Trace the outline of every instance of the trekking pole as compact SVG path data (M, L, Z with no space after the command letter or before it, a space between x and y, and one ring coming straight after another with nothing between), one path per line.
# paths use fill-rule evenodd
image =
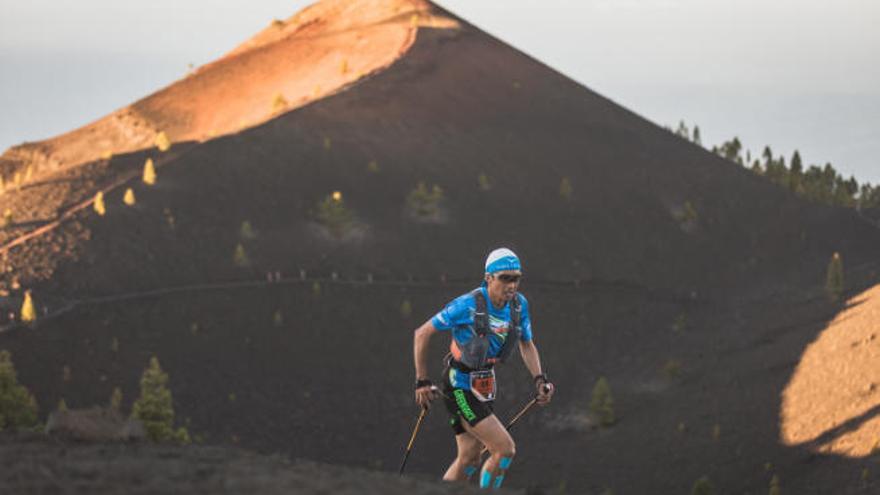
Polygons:
M505 427L506 431L510 431L517 421L529 411L537 402L537 397L535 397L526 404L508 423ZM545 393L549 393L550 389L550 385L544 384L542 389ZM479 455L481 456L489 450L484 445Z
M399 475L402 476L405 468L406 463L413 447L415 439L422 423L428 411L428 406L422 406L422 408L408 444L399 471ZM436 386L432 386L432 392L436 392Z

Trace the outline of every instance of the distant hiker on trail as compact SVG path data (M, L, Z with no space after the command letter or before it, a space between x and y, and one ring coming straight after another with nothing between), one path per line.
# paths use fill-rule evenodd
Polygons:
M429 339L436 333L450 331L452 339L442 380L442 391L457 445L457 456L442 478L448 481L468 479L479 470L481 448L484 444L491 455L482 466L479 482L481 488L499 488L515 454L515 444L508 431L493 413L493 404L496 394L494 364L505 361L517 343L524 362L533 377L536 390L536 403L545 406L551 399L555 389L542 371L538 350L533 342L528 302L517 290L522 276L520 260L510 249L502 248L491 252L485 263L485 280L480 287L453 300L441 311L415 331L414 342L416 380L415 401L425 409L437 395L429 378L427 363Z

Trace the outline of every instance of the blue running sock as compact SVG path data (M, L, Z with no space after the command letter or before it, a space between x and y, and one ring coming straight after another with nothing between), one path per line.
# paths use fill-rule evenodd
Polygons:
M482 470L479 486L482 490L490 487L491 482L492 478L492 474L488 471Z

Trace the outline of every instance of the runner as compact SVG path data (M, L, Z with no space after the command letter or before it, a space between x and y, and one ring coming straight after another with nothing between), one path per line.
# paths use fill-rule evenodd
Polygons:
M501 248L492 251L486 260L484 282L480 287L453 300L445 308L415 331L414 346L416 377L415 399L418 405L427 408L436 396L428 377L427 358L429 341L436 332L450 331L452 338L442 385L445 404L450 413L450 423L455 433L457 456L442 478L448 481L468 479L479 470L479 457L483 444L491 454L482 467L479 480L480 488L499 488L515 454L515 444L509 433L492 411L496 392L494 365L505 360L517 342L524 362L533 377L539 405L547 405L555 390L542 370L538 351L533 341L528 302L517 290L522 276L520 260L510 249Z

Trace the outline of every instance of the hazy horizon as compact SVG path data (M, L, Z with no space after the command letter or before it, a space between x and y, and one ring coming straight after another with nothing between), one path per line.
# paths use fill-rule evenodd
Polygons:
M880 182L880 66L874 60L880 46L880 34L873 27L880 18L880 5L863 0L845 0L832 4L783 0L768 5L752 0L733 2L686 0L558 0L484 1L441 0L436 3L597 92L661 125L675 126L679 120L699 125L707 147L737 135L755 155L767 144L788 158L797 147L807 164L831 162L844 176L854 175L860 181ZM0 80L0 149L70 131L143 97L183 77L190 63L200 65L212 61L262 29L274 18L287 18L311 2L270 0L253 6L241 0L195 1L184 4L161 0L141 5L125 5L104 0L65 2L36 1L4 5L0 26L0 62L5 74Z

